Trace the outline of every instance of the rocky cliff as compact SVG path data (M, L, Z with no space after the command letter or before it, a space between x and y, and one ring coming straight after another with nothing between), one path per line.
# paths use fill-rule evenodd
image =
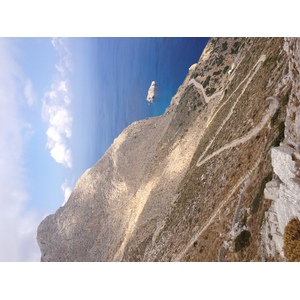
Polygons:
M298 78L299 66L298 55L299 39L267 38L211 38L198 62L189 69L187 76L165 113L161 116L133 123L122 132L100 160L79 179L67 203L54 214L45 218L38 228L37 239L42 254L41 261L244 261L285 260L282 248L282 232L288 220L299 213L297 202L299 198L298 171L300 118L298 114L299 97ZM281 232L274 240L275 231Z
M299 170L300 164L300 111L299 107L300 103L300 80L299 76L300 66L300 40L295 38L286 38L283 47L288 56L288 64L282 82L283 85L289 85L290 89L284 100L287 106L285 122L281 124L284 129L284 140L279 146L271 149L271 156L274 175L274 179L267 184L265 191L265 197L272 200L272 204L269 210L266 214L266 221L262 229L263 239L263 247L266 256L276 256L280 258L284 257L283 244L283 240L284 230L290 220L294 218L300 218L300 174Z
M155 95L155 89L156 85L155 81L152 81L150 86L148 92L146 100L150 102L153 102Z

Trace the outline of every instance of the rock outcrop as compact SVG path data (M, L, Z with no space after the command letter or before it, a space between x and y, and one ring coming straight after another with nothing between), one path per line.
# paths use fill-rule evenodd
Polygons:
M291 87L284 100L287 104L284 135L284 139L280 146L271 149L272 165L276 178L267 185L265 191L265 197L273 201L272 205L268 213L265 225L263 231L266 255L269 256L275 256L277 252L284 259L283 244L283 238L284 230L289 221L294 218L300 218L300 175L299 171L300 161L300 106L300 80L299 76L300 66L300 42L298 38L285 38L284 50L288 53L288 64L284 80L285 85L290 83ZM266 236L271 236L273 240L268 243Z
M146 100L150 102L153 102L155 95L155 89L156 85L155 81L152 81L152 82L149 88Z
M284 260L282 253L282 231L287 221L293 216L298 214L297 198L299 194L298 182L299 132L300 119L296 100L299 89L295 82L299 68L295 53L298 49L299 39L267 38L211 38L198 62L189 69L186 78L172 99L170 106L162 116L135 122L124 130L98 162L81 176L66 204L54 214L45 218L38 228L37 240L40 247L42 261L243 261Z

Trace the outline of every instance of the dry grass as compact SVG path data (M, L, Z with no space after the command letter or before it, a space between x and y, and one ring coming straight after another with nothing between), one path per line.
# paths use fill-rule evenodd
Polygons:
M284 248L283 246L285 256L289 262L300 262L300 222L298 218L295 218L291 220L290 221L285 228L284 233Z
M203 75L195 76L198 82L204 81L207 76L212 76L207 88L215 88L226 87L227 91L220 105L225 102L212 122L206 129L196 151L188 172L178 188L178 197L156 241L157 244L162 245L161 250L156 252L156 260L161 261L169 261L173 259L173 255L181 252L185 247L217 211L218 212L206 228L193 243L182 258L183 261L216 261L220 259L227 261L261 261L260 242L260 230L263 216L270 206L270 201L263 198L262 191L267 177L272 170L269 149L278 135L280 122L285 119L285 109L279 109L271 124L260 131L259 135L240 145L222 152L199 167L195 166L197 161L214 136L215 139L205 155L212 153L233 140L244 135L259 123L269 104L266 98L274 95L274 91L279 78L275 78L277 74L282 74L284 59L280 60L278 53L282 40L278 39L269 44L259 39L252 41L251 49L247 50L246 57L241 63L232 80L228 82L228 74L224 74L223 70L235 56L222 53L225 57L224 65L217 66L218 51L222 49L222 40L217 41L215 51L206 65L199 66L196 72ZM202 115L204 120L208 118L206 110L209 105L200 104L201 95L190 85L186 90L176 112L177 116L174 120L173 132L167 134L177 136L185 134L186 130L198 115ZM239 85L263 53L270 57L265 65L260 68L248 86L235 107L235 111L224 125L221 131L217 131L220 127L246 83ZM236 209L240 204L242 212L236 221L247 228L246 241L246 246L235 252L235 238L230 236ZM257 161L260 158L258 167L249 178L247 189L243 192L242 199L239 205L239 195L244 183L236 187L237 183ZM223 241L229 242L229 247L223 247ZM248 46L248 40L239 40L243 43ZM227 50L231 51L232 45L228 43ZM286 94L286 90L282 90L281 98ZM220 205L227 199L225 204L220 210ZM215 78L219 78L219 84L216 84ZM231 98L226 102L231 93ZM256 208L253 210L253 202ZM251 238L247 234L251 232Z

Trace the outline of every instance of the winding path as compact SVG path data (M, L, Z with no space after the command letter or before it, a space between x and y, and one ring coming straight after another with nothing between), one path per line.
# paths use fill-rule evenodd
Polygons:
M258 70L260 69L261 63L265 60L266 56L262 55L252 69L244 79L224 102L220 106L217 110L209 119L206 125L206 129L207 128L220 110L231 98L244 82L247 80L247 81L241 92L232 106L230 111L214 135L198 160L197 165L199 164L199 163L205 155L209 148L210 148L216 137L222 129L225 124L229 119L233 113L236 106L239 101L250 83ZM252 70L254 72L251 74Z
M275 97L270 97L266 99L271 101L269 106L265 113L265 114L259 124L245 135L242 137L236 139L229 143L225 145L202 160L198 159L196 166L198 167L202 165L215 156L228 149L238 146L238 145L246 142L258 134L265 126L271 118L275 113L279 106L279 100ZM200 158L204 157L202 155Z
M237 103L260 67L262 62L265 60L266 56L262 55L249 73L222 105L218 109L210 119L208 122L207 126L209 125L218 112L226 103L242 84L248 79L248 80L236 100L227 116L217 131L213 138L200 157L195 165L198 167L202 165L206 162L211 159L215 156L226 150L246 142L255 136L265 127L268 122L276 112L279 106L279 102L278 98L272 96L267 98L270 102L269 106L266 111L264 115L258 125L242 137L238 138L231 142L225 145L216 151L209 155L204 159L203 158L206 153L215 139L216 135L221 131L224 125L229 119L233 113L235 107ZM215 211L211 216L201 227L197 232L180 252L172 261L181 261L183 257L190 248L197 240L201 234L205 231L215 218L222 208L229 200L239 187L249 179L251 175L255 170L258 166L262 158L262 154L261 154L249 171L248 170L244 176L240 178L230 191L226 198L221 202ZM202 86L202 90L205 97L203 97L207 100L205 93ZM195 84L194 82L191 83Z
M195 79L191 79L188 84L188 85L193 84L194 84L195 87L201 90L202 93L205 101L207 103L209 103L211 99L216 98L214 97L220 96L223 92L222 90L218 92L217 92L212 95L208 97L205 92L202 84L198 82Z
M252 173L258 166L260 162L262 155L262 153L256 162L248 172L242 177L240 179L234 186L231 190L227 197L221 202L216 210L213 214L203 225L200 229L191 239L184 248L172 261L181 261L183 257L192 245L197 241L199 237L208 227L226 203L227 203L234 193L241 185L243 183L250 177Z

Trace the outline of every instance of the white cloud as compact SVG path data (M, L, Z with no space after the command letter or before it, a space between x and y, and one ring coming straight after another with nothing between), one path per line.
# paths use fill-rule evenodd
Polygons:
M67 149L65 145L62 143L55 143L50 152L52 157L56 160L56 162L60 163L68 167L68 168L72 168L72 160L71 153L70 149Z
M71 99L71 95L67 77L68 73L71 69L70 51L68 49L67 44L67 40L63 38L53 38L51 42L59 55L59 63L55 65L58 72L55 77L50 89L44 95L42 113L43 120L48 123L49 126L46 133L48 139L46 147L50 149L50 153L55 161L69 168L72 168L72 153L68 146L68 141L72 135L72 123L73 119L70 111Z
M55 64L56 69L62 74L60 75L65 75L66 70L71 71L72 71L73 68L71 60L71 53L69 50L68 45L67 38L52 38L51 42L53 46L58 53L59 55L59 60L58 64Z
M61 186L62 192L63 190L64 197L64 201L62 205L62 206L65 205L65 204L68 200L71 194L72 190L72 189L69 184L68 181L69 180L65 180L63 184Z
M22 118L22 109L24 102L30 107L36 105L36 96L33 82L25 76L16 59L15 55L19 55L18 50L10 39L0 39L0 128L0 261L40 261L40 252L36 240L36 233L37 227L44 216L38 215L38 212L28 209L29 196L27 186L26 171L24 165L24 147L34 133L34 129L30 123ZM50 149L50 153L55 160L67 167L72 168L72 158L71 151L68 146L68 141L72 135L72 116L70 112L71 95L67 77L68 73L71 69L70 54L65 46L60 52L63 56L57 65L61 67L60 72L57 68L57 75L50 88L43 96L43 109L42 113L44 120L49 125L46 134L48 138L46 147ZM63 188L64 197L67 198L70 193L70 188L67 181ZM56 49L64 44L60 42L56 45Z
M60 74L63 75L65 74L65 71L62 65L58 64L55 64L55 67Z
M67 95L68 93L68 91L66 86L66 82L64 81L60 81L58 89L58 91L62 91L66 93Z
M32 126L28 123L21 119L20 104L18 95L22 95L26 88L23 86L24 80L22 73L14 58L15 49L8 39L0 39L0 104L1 108L0 113L0 246L0 261L38 261L40 257L40 253L36 240L36 229L40 219L37 214L27 209L26 205L29 198L26 187L26 176L24 168L23 156L24 144L27 138L26 133L33 131Z

